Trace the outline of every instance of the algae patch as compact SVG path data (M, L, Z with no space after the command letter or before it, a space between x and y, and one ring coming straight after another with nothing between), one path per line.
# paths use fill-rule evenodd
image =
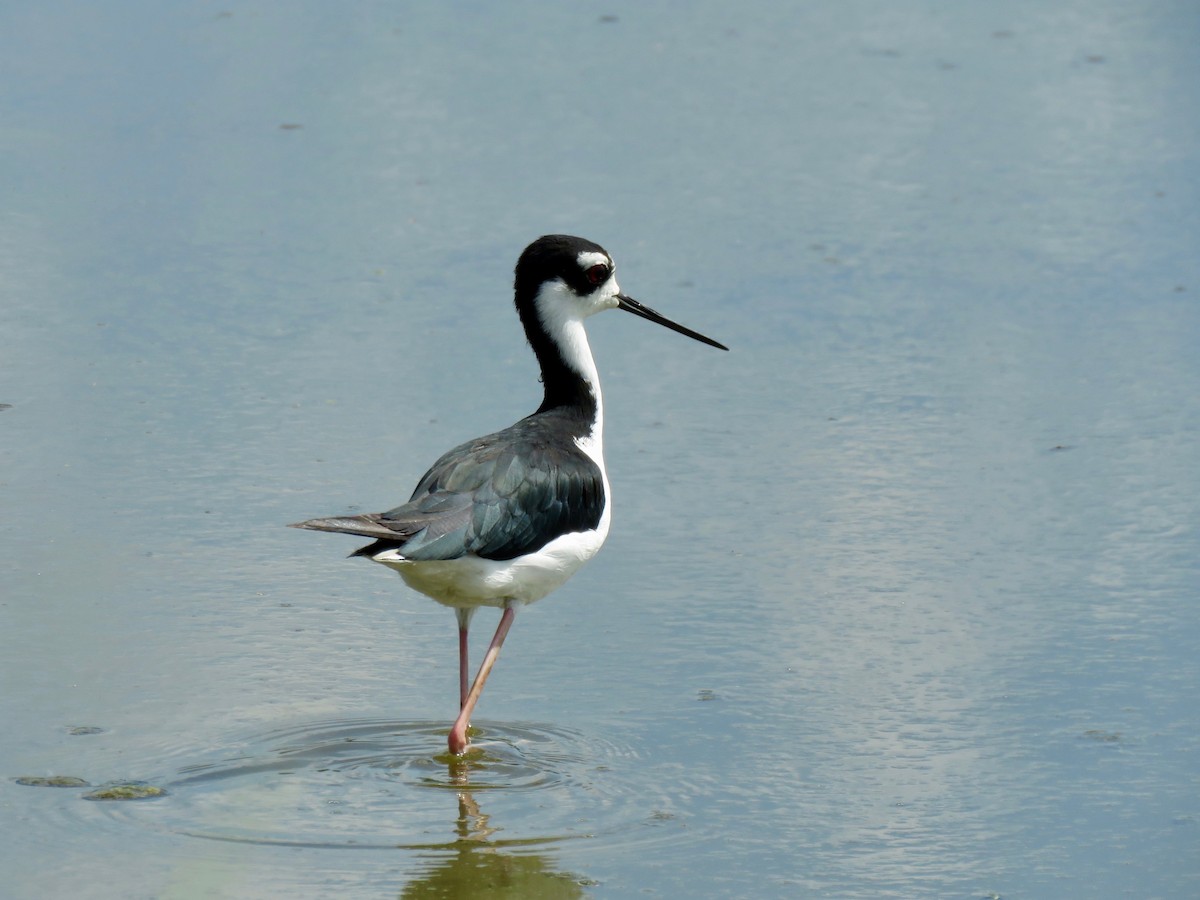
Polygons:
M98 801L121 801L150 799L165 796L168 792L163 788L143 782L113 782L99 787L84 794L83 799Z
M67 788L76 787L87 787L91 785L86 780L73 776L53 775L55 776L22 776L14 779L16 784L28 786L53 787Z

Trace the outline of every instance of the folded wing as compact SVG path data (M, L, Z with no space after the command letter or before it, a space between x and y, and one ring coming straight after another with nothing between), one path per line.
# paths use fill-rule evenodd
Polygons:
M309 520L293 527L354 534L376 539L374 543L357 551L355 555L373 556L391 548L410 561L446 560L468 555L503 561L535 551L562 534L596 529L605 503L603 480L598 465L572 442L549 441L548 422L543 417L523 420L506 430L466 443L446 453L422 478L408 503L387 512Z

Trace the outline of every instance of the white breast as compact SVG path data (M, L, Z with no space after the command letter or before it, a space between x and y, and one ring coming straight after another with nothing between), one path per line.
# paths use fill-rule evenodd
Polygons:
M507 601L526 604L539 600L563 584L600 549L608 533L610 516L607 503L597 530L565 534L553 540L536 552L510 560L498 561L469 556L451 560L417 561L404 560L395 549L378 554L373 559L396 570L411 588L449 607L504 606Z

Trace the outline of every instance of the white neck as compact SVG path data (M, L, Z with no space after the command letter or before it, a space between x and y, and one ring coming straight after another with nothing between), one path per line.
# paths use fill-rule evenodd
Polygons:
M535 301L539 319L546 333L558 349L564 363L582 379L591 391L596 403L596 414L589 440L592 449L585 448L599 463L602 453L603 401L599 377L584 325L584 319L610 305L604 301L600 303L577 297L562 281L543 285Z

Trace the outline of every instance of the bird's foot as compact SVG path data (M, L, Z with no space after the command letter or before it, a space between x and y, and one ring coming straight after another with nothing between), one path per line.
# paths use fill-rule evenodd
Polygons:
M454 726L448 734L448 745L450 753L456 756L461 756L465 754L469 746L468 726L465 722L461 723L456 722Z

